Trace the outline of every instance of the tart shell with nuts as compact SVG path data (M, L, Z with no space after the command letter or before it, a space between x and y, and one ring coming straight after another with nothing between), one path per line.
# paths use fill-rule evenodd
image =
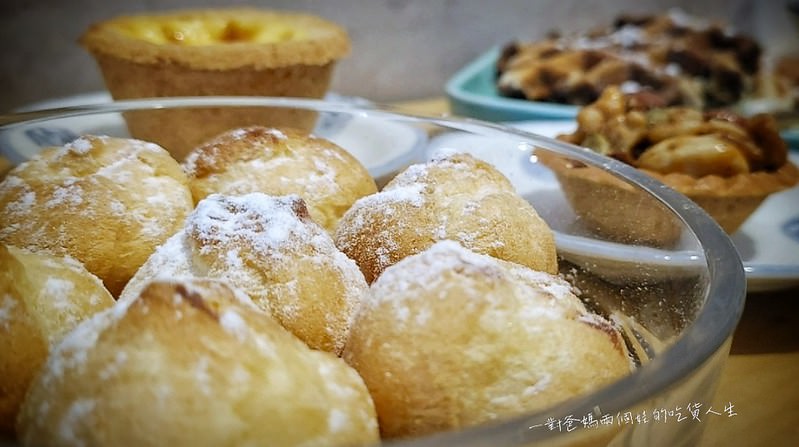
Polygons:
M728 233L733 234L768 196L796 185L799 180L799 169L788 160L786 143L780 138L774 119L768 115L743 117L727 111L704 112L684 107L662 107L639 95L626 95L616 88L608 88L597 101L581 109L578 115L578 129L570 135L560 135L560 139L595 151L627 163L687 196L706 211ZM617 238L636 227L632 234L642 243L667 246L679 237L677 226L670 223L665 208L659 204L652 203L634 213L640 222L622 222L630 214L604 211L609 199L631 206L640 206L643 198L624 183L599 169L547 154L540 154L541 160L554 171L575 211L605 236Z

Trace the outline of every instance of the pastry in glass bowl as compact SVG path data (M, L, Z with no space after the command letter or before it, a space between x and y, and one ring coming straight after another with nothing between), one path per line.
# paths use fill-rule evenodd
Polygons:
M636 94L623 94L619 88L608 88L597 101L581 109L577 118L578 128L573 133L559 136L561 140L587 148L627 163L687 196L714 218L727 233L734 233L769 195L794 186L799 180L799 170L788 160L786 143L780 138L774 119L765 113L745 118L727 110L701 111L686 107L666 106L656 97L643 92ZM637 211L638 221L630 222L621 218L622 213L605 211L609 200L634 206L636 193L626 190L622 184L604 171L567 160L542 154L541 161L553 169L576 213L603 235L613 238L623 232L643 243L663 245L675 242L680 233L656 206Z

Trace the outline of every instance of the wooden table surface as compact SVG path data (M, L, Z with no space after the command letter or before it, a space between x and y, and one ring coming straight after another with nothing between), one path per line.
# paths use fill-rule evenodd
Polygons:
M718 409L732 403L736 416L707 419L700 447L766 446L770 447L799 446L799 286L791 289L771 292L748 293L744 313L734 335L731 352L711 407ZM394 105L402 110L422 114L448 114L448 107L445 98L429 98L402 102Z

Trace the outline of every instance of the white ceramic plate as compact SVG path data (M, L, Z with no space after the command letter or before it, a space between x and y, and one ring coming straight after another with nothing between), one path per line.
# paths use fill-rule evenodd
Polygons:
M769 197L731 238L742 259L747 278L748 290L754 292L781 289L799 285L799 186ZM671 275L682 269L689 274L704 257L688 247L679 247L675 250L663 250L641 247L632 248L628 246L565 234L553 225L560 253L573 261L603 269L606 275L630 278L630 271L637 269L641 276L650 278L659 271L664 271ZM574 222L573 214L554 176L545 167L529 162L530 150L521 150L516 157L510 158L496 156L486 138L454 133L441 136L431 141L429 152L450 149L469 152L497 166L511 181L520 193L534 204L548 222ZM549 137L572 131L576 125L573 121L530 121L509 123L526 131ZM799 166L799 154L791 152L790 159ZM669 269L660 269L668 264Z
M313 132L317 136L327 138L352 153L369 171L379 184L384 183L390 175L398 169L410 163L422 149L427 137L421 130L398 123L382 122L379 128L374 127L374 123L357 117L334 113L322 113ZM0 134L0 153L13 162L17 163L28 158L44 146L59 145L72 140L80 133L109 134L119 136L128 136L127 129L121 114L105 114L101 115L67 118L62 120L63 126L47 128L42 127ZM107 102L112 100L107 92L96 92L39 102L17 109L21 111L37 110ZM344 102L365 103L365 99L329 94L328 99Z

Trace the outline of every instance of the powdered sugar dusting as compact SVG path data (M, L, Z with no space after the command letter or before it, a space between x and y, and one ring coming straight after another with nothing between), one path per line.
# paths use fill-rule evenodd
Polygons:
M46 387L52 380L56 380L62 377L65 371L74 369L80 371L85 367L89 352L95 345L101 333L121 319L126 313L130 303L118 302L111 307L97 313L77 326L74 330L68 333L63 339L52 351L43 370L43 382Z
M201 256L209 255L222 264L214 266L212 274L221 276L250 292L253 299L279 317L284 324L306 325L311 323L302 321L303 313L309 306L327 308L326 297L319 297L319 304L309 303L307 297L302 297L298 283L304 281L319 281L318 277L297 278L280 283L281 295L279 304L273 303L271 298L262 291L263 279L258 279L262 273L252 269L262 266L274 265L277 269L285 269L287 264L303 259L307 266L316 265L320 272L326 271L325 277L342 283L344 296L341 304L327 309L316 324L324 324L323 330L329 335L335 350L343 347L346 331L367 285L356 264L337 249L328 233L304 215L301 198L294 195L275 197L259 193L252 193L241 196L212 195L201 201L187 220L187 230L196 242L196 248ZM248 258L248 264L244 264L243 257Z
M403 206L422 207L425 203L425 199L422 193L426 186L421 183L411 183L407 185L388 187L379 192L365 196L357 200L344 215L341 222L347 222L339 227L338 239L344 246L354 240L353 235L363 232L366 227L374 223L365 216L387 220L392 218ZM386 266L390 261L389 253L384 253L389 247L381 247L376 254L379 260L382 256ZM391 238L387 238L384 244L392 244Z
M181 165L185 173L190 176L195 175L197 171L197 165L200 155L200 151L192 151L185 157Z
M179 193L183 186L176 180L170 177L150 175L145 175L139 182L139 188L141 195L137 197L135 202L139 206L129 207L128 214L137 222L141 237L152 240L161 240L170 234L163 234L169 229L164 224L164 212L177 216L182 215L180 211L188 212L192 206L188 191L186 195Z
M454 150L444 150L433 153L429 162L411 165L398 175L380 192L361 198L345 213L336 235L339 246L347 253L361 251L357 244L368 244L371 252L369 262L377 268L377 273L397 260L397 254L405 237L435 241L447 239L456 239L471 247L482 243L485 249L503 247L504 241L489 237L493 223L478 214L489 197L500 195L515 194L512 185L501 174L468 153L461 153ZM472 215L469 222L477 224L469 228L461 223L461 219L452 216ZM418 216L424 222L417 225L414 218L409 216Z
M443 146L435 149L430 155L430 160L436 162L463 153L468 153L460 149L447 146Z
M551 275L547 273L533 270L528 268L521 267L517 267L510 270L513 275L522 280L539 288L557 301L570 301L574 296L574 290L571 284L559 277Z
M533 396L548 388L552 380L552 375L548 373L544 373L534 385L526 387L522 392L522 397L528 397Z
M224 330L233 335L240 341L245 341L249 329L244 320L235 310L230 309L226 309L220 316L219 322Z
M12 313L17 304L16 300L9 294L5 293L0 301L0 326L5 330L9 330Z
M212 379L208 371L209 369L209 358L205 356L201 356L195 365L194 372L195 372L194 376L199 390L207 396L210 396L212 392Z
M107 380L117 375L118 373L127 362L128 356L125 351L117 351L114 356L113 361L105 365L98 375L101 380Z
M349 425L350 421L348 414L336 408L332 408L328 416L328 428L330 432L335 433L339 432L346 428Z
M238 365L234 365L233 369L230 376L232 383L237 384L248 384L252 379L251 374L244 368L240 365L236 364Z
M322 383L327 384L329 389L338 395L341 392L345 390L350 391L350 389L338 386L331 388L329 387L337 384L337 379L336 381L335 374L336 370L333 366L333 364L327 361L321 361L317 363L318 372L322 379ZM345 393L341 396L349 395Z
M417 255L408 257L389 268L379 277L373 287L387 283L401 291L408 290L413 286L420 285L433 288L442 280L442 276L445 272L454 271L457 267L468 264L478 268L494 268L493 259L470 251L454 240L444 240L436 243L426 250ZM373 303L379 302L381 298L373 296Z
M48 277L45 281L44 290L47 295L56 298L64 297L70 294L74 289L74 283L66 279L54 277ZM56 307L64 307L64 305L58 305L57 303Z
M371 307L388 306L392 309L395 317L399 323L427 324L431 320L432 311L417 303L411 307L408 301L417 299L419 288L439 294L442 281L453 281L449 276L454 273L478 280L482 278L492 281L500 279L514 287L514 297L501 297L483 292L465 293L461 296L464 308L469 307L471 300L487 303L488 307L483 310L486 324L512 318L530 322L542 319L573 319L588 313L584 306L572 291L571 285L559 277L473 252L453 240L445 240L436 243L421 253L407 257L385 270L375 282L365 303ZM508 299L517 300L516 304L509 304Z
M174 177L171 172L181 174L177 169L157 171L155 167L171 162L177 164L164 149L155 144L138 140L86 135L62 146L43 151L19 166L0 186L0 195L13 198L1 212L9 221L0 231L1 236L23 231L28 214L33 208L52 211L53 216L68 216L63 220L53 217L42 225L37 233L28 236L32 246L50 246L69 239L75 228L73 219L95 220L116 219L124 229L119 236L161 241L171 229L164 223L173 216L182 218L193 206L184 178Z
M71 320L69 311L75 306L70 296L73 292L75 286L73 282L66 279L51 276L46 279L43 287L43 291L47 298L51 300L54 309L66 318Z
M285 196L276 198L260 193L252 193L241 196L226 196L214 194L201 201L187 220L186 225L191 234L200 242L200 252L204 253L219 247L233 247L242 243L258 253L277 253L288 245L298 243L302 240L313 241L312 234L308 226L304 224L294 212L293 207L300 202L299 196ZM238 263L235 257L228 255L228 261L233 260L234 265Z
M402 186L384 190L375 194L363 197L357 201L353 205L352 209L356 211L361 208L370 209L374 207L383 208L389 208L393 205L399 203L406 203L417 208L424 204L424 198L421 193L424 189L424 185L419 183L415 183L406 186ZM385 211L390 214L392 211L388 209Z
M74 401L70 406L59 422L58 427L58 433L61 441L68 445L78 447L82 447L86 445L85 441L79 437L77 432L79 427L91 413L94 409L96 405L96 401L92 399L80 398Z
M197 174L198 165L217 166L221 165L217 161L222 153L228 150L231 145L240 145L243 141L262 148L267 152L271 150L272 144L266 142L266 139L260 138L264 135L268 135L276 139L281 141L290 139L288 135L279 129L255 126L234 129L227 132L206 143L198 149L193 151L187 155L183 162L183 169L188 175L192 176ZM258 157L253 160L261 160Z
M302 200L296 195L274 197L259 192L237 196L213 194L203 199L186 219L184 228L155 251L126 286L119 299L125 301L132 300L139 294L146 283L156 278L173 277L206 277L224 280L248 294L247 300L267 312L279 317L284 324L290 320L302 325L311 324L302 320L317 311L308 308L325 308L325 314L315 317L323 320L313 323L325 325L319 329L327 333L336 350L342 348L349 325L367 287L363 276L355 262L339 251L328 233L307 217ZM318 304L301 295L303 288L300 283L317 281L323 277L341 283L343 296L335 300L338 304L330 308L327 297L316 297ZM270 269L284 271L300 259L309 268L325 273L321 276L312 275L288 279L269 276ZM231 331L236 334L235 316L230 315ZM272 295L277 288L281 291L279 305ZM327 286L312 286L323 289Z
M122 302L130 302L137 298L146 285L152 280L162 279L173 280L183 277L189 277L202 276L203 272L193 269L191 248L188 236L185 231L180 231L155 250L145 263L130 280L121 293L118 300Z
M497 269L494 259L474 253L462 247L458 242L444 239L419 254L410 256L387 268L372 285L370 292L364 302L366 306L376 307L389 306L398 322L427 323L431 316L430 312L411 312L410 301L415 301L420 296L415 290L420 287L424 290L436 290L442 282L447 280L446 274L466 269L473 270L489 271ZM491 299L475 292L475 294L463 297L465 301L471 299ZM426 306L414 306L418 311Z
M85 137L79 137L71 142L64 145L65 152L71 152L75 154L81 155L85 155L92 149L93 145L91 140Z
M53 208L65 206L68 207L75 207L81 205L83 202L84 189L78 184L77 185L78 179L73 177L71 178L65 179L61 185L54 188L49 199L45 202L44 206L47 208Z
M0 195L5 195L7 191L13 188L20 188L22 189L17 200L10 202L6 204L5 213L14 214L22 214L27 213L36 202L36 194L25 181L18 177L12 176L8 176L0 187Z
M337 250L327 232L297 211L303 206L299 196L293 195L275 197L260 193L252 193L241 196L229 196L214 194L201 201L193 213L187 218L186 225L187 230L198 242L200 254L207 254L212 250L219 250L225 252L224 259L229 267L241 267L241 261L238 251L246 247L247 251L255 253L259 256L280 257L282 253L302 251L298 247L311 246L311 257L320 256L337 263L343 258L332 256Z

